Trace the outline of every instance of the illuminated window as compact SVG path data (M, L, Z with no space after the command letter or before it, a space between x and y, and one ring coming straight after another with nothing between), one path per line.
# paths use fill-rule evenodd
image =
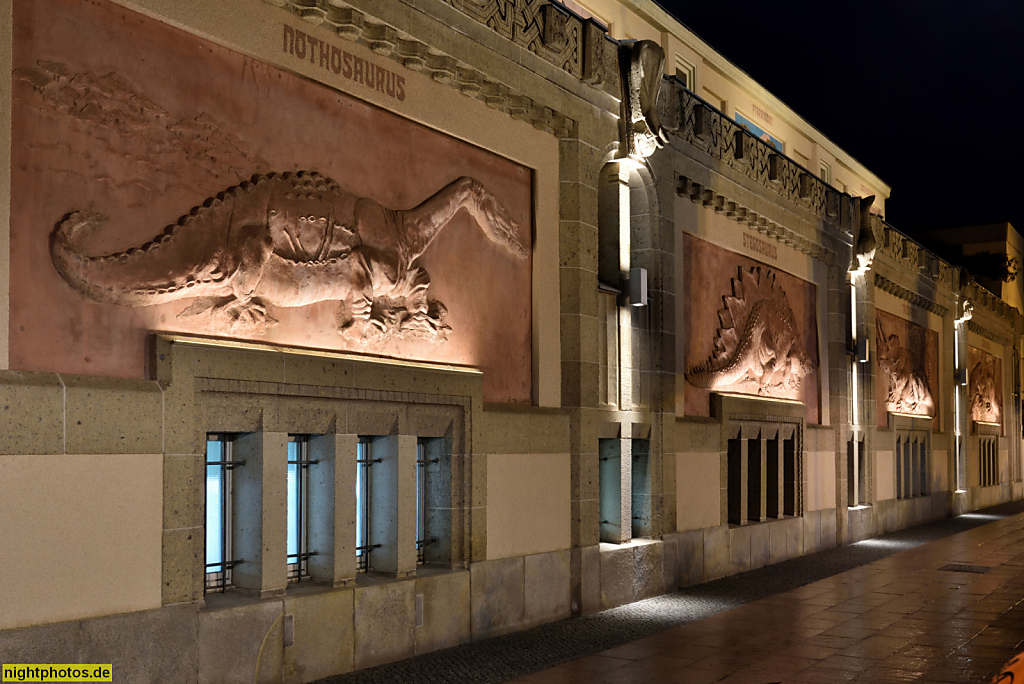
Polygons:
M232 455L232 442L226 434L212 434L207 436L206 459L206 544L204 593L221 592L231 585L231 569L241 561L232 558L232 504L233 494L231 473L234 468L244 465L245 461L234 461Z
M294 435L289 437L287 473L287 550L288 578L290 582L298 582L308 576L308 559L312 554L308 547L309 508L308 499L308 484L307 469L317 462L308 460L308 437Z

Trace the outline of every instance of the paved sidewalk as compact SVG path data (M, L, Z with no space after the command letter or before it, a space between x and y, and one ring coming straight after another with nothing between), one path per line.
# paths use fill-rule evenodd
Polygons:
M1024 641L1024 505L1019 502L907 530L862 543L811 555L591 616L572 619L367 670L321 680L323 684L358 682L517 682L523 684L559 684L572 682L702 684L708 682L742 682L746 684L925 681L953 683L986 682ZM973 567L943 568L952 564Z

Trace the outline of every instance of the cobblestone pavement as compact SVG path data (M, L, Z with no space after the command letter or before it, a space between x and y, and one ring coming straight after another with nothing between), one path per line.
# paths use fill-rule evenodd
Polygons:
M373 668L322 680L317 684L447 682L559 684L565 682L667 682L671 683L740 682L747 684L838 682L983 682L1018 649L1024 634L1024 567L1024 502L1016 502L792 560L593 615L566 620ZM988 567L985 572L943 570L949 563Z

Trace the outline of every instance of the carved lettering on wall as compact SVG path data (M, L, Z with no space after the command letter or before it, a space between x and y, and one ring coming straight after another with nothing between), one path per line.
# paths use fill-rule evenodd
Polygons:
M405 79L396 73L369 60L363 59L291 26L283 25L283 51L298 58L356 82L400 101L405 101Z
M339 301L338 331L367 343L384 341L391 336L444 340L450 328L444 322L446 306L429 296L430 275L416 261L458 212L466 209L489 239L520 260L529 255L517 236L518 227L498 201L481 183L469 177L460 178L410 210L395 210L344 191L334 181L315 172L258 175L207 200L146 244L114 254L87 256L76 244L75 235L104 221L105 217L82 211L72 212L58 225L51 238L51 256L56 269L73 288L96 301L131 306L147 306L188 299L197 299L177 316L207 315L211 331L259 332L276 323L268 307L302 307L322 301Z
M776 285L776 273L765 267L740 268L732 283L732 294L723 296L724 308L718 312L720 326L714 340L714 352L708 360L689 369L685 378L696 387L721 390L734 389L769 397L785 397L799 389L801 380L816 368L804 349L803 333L797 325L793 311L781 286Z
M972 421L1002 424L1002 400L1001 359L973 347L969 347L968 352L969 382L968 393L971 410Z
M876 356L879 375L878 381L887 388L884 404L886 412L928 416L936 415L934 398L927 368L929 353L936 343L931 339L936 333L882 312L876 312Z
M778 260L778 252L777 245L771 243L756 236L749 233L743 233L743 247L758 255L767 257L774 260Z

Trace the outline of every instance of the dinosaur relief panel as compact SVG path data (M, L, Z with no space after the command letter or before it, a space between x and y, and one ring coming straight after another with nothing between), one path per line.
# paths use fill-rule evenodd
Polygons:
M688 295L684 309L687 345L685 372L685 407L688 414L708 415L710 392L729 392L805 402L809 422L818 421L818 368L814 286L790 275L687 235L684 239L686 271L684 275Z
M936 393L938 366L938 336L936 332L882 311L876 311L875 346L875 359L878 371L876 380L877 424L881 427L888 425L888 412L933 417L937 416Z
M1002 424L1002 359L974 347L968 347L968 397L972 421Z
M146 338L151 331L180 332L479 367L484 371L484 394L487 401L530 402L531 395L532 176L528 168L106 2L16 0L12 119L11 364L16 369L136 377L143 375Z

